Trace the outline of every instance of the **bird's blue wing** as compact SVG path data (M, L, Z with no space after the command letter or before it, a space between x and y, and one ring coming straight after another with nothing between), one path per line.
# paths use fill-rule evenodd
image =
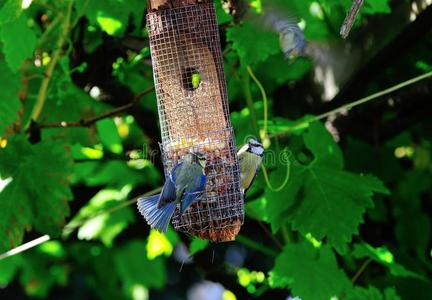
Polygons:
M158 209L164 206L168 203L175 202L176 198L176 183L175 185L177 173L182 163L179 163L174 167L169 175L166 179L159 199L157 205Z
M184 213L187 209L192 203L200 198L204 192L206 184L206 177L205 175L201 175L195 183L194 182L195 187L193 187L184 193L184 194L181 201L181 208L180 213Z

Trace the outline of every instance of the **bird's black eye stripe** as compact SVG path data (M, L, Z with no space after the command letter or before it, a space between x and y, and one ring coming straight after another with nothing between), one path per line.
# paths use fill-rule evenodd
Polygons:
M258 143L251 143L250 145L254 147L262 147L262 144Z

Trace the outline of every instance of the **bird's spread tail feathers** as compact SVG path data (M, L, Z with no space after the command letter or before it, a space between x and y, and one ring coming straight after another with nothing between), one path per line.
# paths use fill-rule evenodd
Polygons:
M166 203L162 208L157 208L157 204L159 199L159 194L147 198L143 198L139 199L137 205L140 212L144 217L149 225L153 228L157 229L158 231L165 232L172 217L174 213L176 207L176 203Z

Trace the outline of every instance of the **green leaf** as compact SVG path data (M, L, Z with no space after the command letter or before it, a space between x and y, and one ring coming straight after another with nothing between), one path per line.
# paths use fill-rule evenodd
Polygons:
M34 251L28 252L23 255L21 264L20 265L20 281L27 295L38 298L46 298L53 287L57 285L65 286L67 282L67 278L69 271L67 263L45 251L40 246Z
M78 10L85 9L85 14L90 21L91 24L97 25L104 31L110 35L118 36L123 34L128 24L129 15L132 15L137 25L140 25L144 10L146 7L145 1L138 1L134 0L132 3L128 2L127 6L123 0L107 0L103 1L95 0L77 0L77 6Z
M223 9L221 0L217 0L213 3L215 4L216 12L217 17L218 25L220 25L231 22L233 18L232 16Z
M5 24L13 21L17 19L18 19L22 12L22 6L21 8L22 0L7 0L4 4L0 9L0 27L1 27Z
M18 19L3 25L0 28L0 40L3 44L3 52L5 53L6 61L13 72L16 72L21 66L24 60L31 57L36 46L37 40L35 33L28 27L27 22L27 17L24 13Z
M196 238L194 238L191 243L189 247L189 255L192 256L199 252L203 250L208 246L209 242L208 240L203 240Z
M385 247L379 247L375 248L368 244L363 243L354 245L353 257L358 258L369 258L378 263L388 268L393 276L402 277L408 277L426 280L425 277L408 270L403 266L395 262L393 254Z
M7 286L14 278L19 268L21 261L20 257L18 256L14 256L1 260L0 261L0 287L2 288Z
M390 13L391 9L389 5L389 0L366 0L364 6L361 11L365 14L371 14L386 13Z
M97 122L96 126L98 133L99 138L105 148L112 152L120 155L123 151L122 141L117 129L117 127L113 119L104 119Z
M18 91L20 87L20 82L17 76L12 73L6 64L2 61L0 61L0 81L2 85L0 89L0 136L2 136L9 125L18 120L18 111L20 110L21 104L18 97Z
M95 243L73 243L70 248L70 252L74 259L75 265L83 272L86 285L90 287L93 292L101 299L123 299L121 289L119 288L121 285L119 272L115 269L115 257L118 249L107 248Z
M83 175L88 175L80 179L90 186L107 185L112 187L121 188L126 185L130 185L135 186L139 184L146 184L150 186L155 186L161 181L161 177L157 169L153 165L149 164L143 170L138 170L128 166L126 162L113 160L106 163L100 163L95 166L91 167L88 173L84 173ZM78 168L82 165L81 163L76 167ZM94 164L92 161L90 164ZM85 167L85 163L83 167Z
M363 215L368 207L373 207L372 193L388 193L387 189L377 178L367 175L359 175L343 171L343 159L341 151L330 135L321 123L312 123L304 136L304 144L313 156L313 160L307 163L306 153L300 153L296 159L291 155L290 162L291 174L287 186L280 192L267 191L266 195L268 199L268 213L271 217L272 228L274 233L286 219L292 223L293 229L298 230L304 235L311 233L316 239L320 240L326 237L328 242L340 252L344 252L346 248L346 243L350 242L353 234L357 234L359 225L363 220Z
M132 288L137 285L140 285L147 288L162 288L165 284L166 278L164 261L162 257L158 257L152 260L147 260L146 249L146 243L143 241L132 241L128 243L115 253L114 260L114 265L123 283L123 288L127 294L132 295Z
M243 24L232 27L227 30L227 41L232 42L232 46L237 52L243 66L254 65L262 61L264 61L271 55L279 52L279 42L277 33L263 31L263 30L249 22L244 22Z
M78 231L78 238L89 240L98 239L102 241L107 247L111 247L116 236L120 234L125 229L135 220L132 208L128 207L109 213L102 213L117 206L126 201L131 189L129 186L125 186L122 190L113 190L105 189L100 191L91 199L87 205L83 207L69 224L67 227L73 228L83 222Z
M344 272L338 267L336 258L331 248L327 246L323 246L318 249L307 243L302 244L289 244L285 247L280 255L276 258L274 267L270 274L269 282L272 287L283 287L291 289L293 295L300 297L303 300L310 300L329 299L335 296L339 296L351 289L351 282Z
M265 197L261 197L257 199L256 200L245 203L245 210L248 217L267 222L269 222L270 218L267 212L266 208L267 204L267 198Z
M349 292L345 299L348 300L366 300L364 299L371 300L399 300L401 299L397 294L396 290L393 288L386 288L382 294L376 287L370 286L366 289L367 288L356 287Z
M0 193L0 253L21 243L24 231L33 228L42 233L55 236L59 234L69 210L67 202L72 196L68 183L71 170L71 162L64 147L60 144L49 142L42 142L35 145L29 144L25 137L20 135L9 139L6 149L0 149L0 173L2 178L9 178L10 181Z
M147 253L147 257L150 261L157 257L162 255L169 256L171 255L174 249L173 245L170 241L167 235L158 231L154 229L153 228L150 232L147 243L146 247Z
M312 69L312 62L305 58L300 58L293 60L287 60L283 58L282 54L276 54L278 55L273 55L263 63L259 65L259 71L263 80L264 85L268 91L268 86L276 87L290 81L295 81L299 80Z

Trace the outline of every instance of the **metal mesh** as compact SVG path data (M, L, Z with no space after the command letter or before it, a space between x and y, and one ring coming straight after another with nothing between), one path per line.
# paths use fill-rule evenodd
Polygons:
M224 236L219 236L220 229L224 229L228 235L230 230L238 231L243 221L243 197L240 191L240 179L232 128L229 117L225 79L223 71L219 35L213 3L208 3L175 8L171 8L149 13L147 17L150 42L162 137L161 149L163 153L165 173L169 173L174 165L192 148L207 153L208 157L206 170L207 181L206 192L198 202L194 204L179 218L178 214L173 219L174 227L178 230L209 239L224 240Z

